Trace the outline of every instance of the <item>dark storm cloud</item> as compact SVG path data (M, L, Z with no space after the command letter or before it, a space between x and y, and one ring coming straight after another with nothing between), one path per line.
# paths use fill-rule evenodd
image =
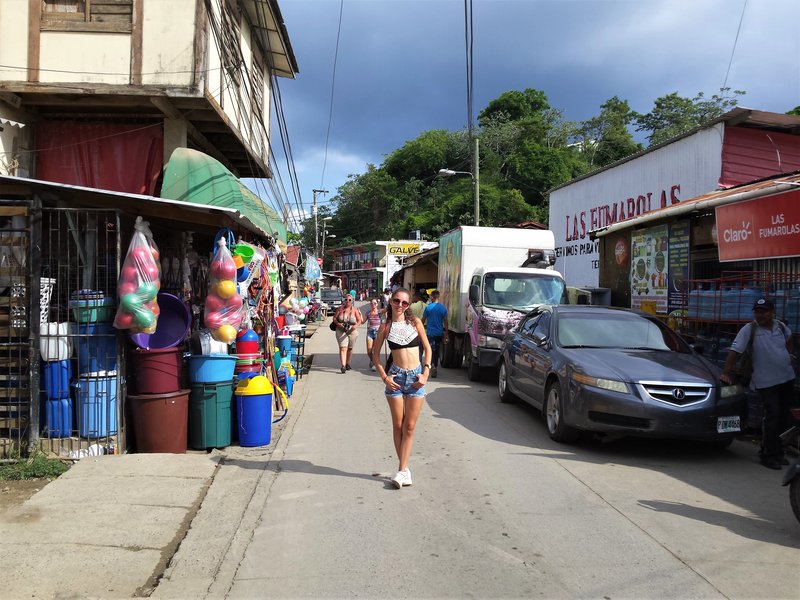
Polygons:
M310 189L323 183L333 194L350 173L364 172L367 163L380 164L385 155L428 129L458 130L466 125L464 6L462 0L345 0L344 4L332 122L324 183L322 175L339 4L336 0L282 0L281 7L301 72L296 80L281 80L282 96L306 209L310 202ZM567 119L580 120L596 115L602 102L615 95L628 100L635 110L648 112L655 98L674 91L686 96L715 93L724 81L744 0L660 0L596 1L474 0L475 41L474 46L475 114L506 90L532 88L544 90L553 106L562 110ZM741 105L782 112L800 104L800 43L793 29L798 10L796 0L749 0L728 84L747 91Z

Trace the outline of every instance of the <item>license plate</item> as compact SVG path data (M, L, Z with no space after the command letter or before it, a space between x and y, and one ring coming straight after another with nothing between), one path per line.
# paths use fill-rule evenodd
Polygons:
M723 433L737 432L741 431L740 420L740 416L724 416L722 417L718 417L717 424L717 433Z

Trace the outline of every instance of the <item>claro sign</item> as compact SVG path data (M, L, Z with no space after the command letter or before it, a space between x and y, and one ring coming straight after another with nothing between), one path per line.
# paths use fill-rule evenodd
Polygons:
M718 207L716 209L716 224L720 262L800 256L800 189L761 198Z

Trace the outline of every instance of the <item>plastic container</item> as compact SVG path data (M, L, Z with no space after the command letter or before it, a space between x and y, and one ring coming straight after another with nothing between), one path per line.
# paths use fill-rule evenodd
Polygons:
M155 332L151 334L143 333L131 333L130 338L139 348L152 349L161 349L174 347L182 343L188 335L191 323L191 314L184 302L174 295L166 293L157 293L157 299L159 314Z
M92 373L102 371L114 371L117 367L117 356L116 331L110 322L98 322L94 323L75 323L71 324L78 356L78 373Z
M76 391L75 401L77 410L78 424L78 429L80 437L95 438L117 434L117 376L115 372L110 373L91 373L82 375L72 384Z
M194 355L189 357L189 379L191 383L208 383L231 382L234 375L234 368L236 364L236 357L231 355L223 354L211 354L209 355Z
M232 412L231 408L233 392L233 381L222 383L202 383L192 384L189 399L189 446L196 449L223 448L230 445L232 434Z
M70 382L72 374L71 364L69 360L46 362L44 368L44 386L49 400L56 400L70 397Z
M47 361L60 361L69 359L72 354L72 344L68 336L69 330L69 323L48 323L42 322L40 325L40 352L42 360Z
M76 299L70 300L69 305L75 321L80 323L95 322L105 322L113 320L116 309L114 299L110 297L90 297L86 294L78 294Z
M138 348L133 353L137 394L169 394L177 392L181 389L180 378L182 363L182 351L178 348L152 349L145 349Z
M68 398L61 398L59 399L47 399L45 407L45 424L44 435L51 438L57 438L70 437L72 430L72 401Z
M186 389L172 393L145 395L129 395L136 447L137 451L141 453L185 453L187 448L188 412L190 390Z
M258 341L241 340L237 340L235 348L238 354L257 354L259 347Z
M239 441L240 445L244 447L251 447L268 445L271 440L271 434L273 399L273 387L267 378L262 376L253 377L240 377L235 394Z

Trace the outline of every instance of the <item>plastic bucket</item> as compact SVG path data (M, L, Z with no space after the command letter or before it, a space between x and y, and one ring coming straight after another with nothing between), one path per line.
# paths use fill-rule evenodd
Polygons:
M177 392L181 389L180 380L182 361L182 351L177 348L153 349L148 350L139 348L134 351L133 356L136 367L135 372L136 387L138 394L169 394Z
M233 389L233 381L222 383L206 383L192 384L189 400L189 446L196 449L223 448L230 445L232 434L231 418L233 413L231 409Z
M209 383L230 382L233 378L236 361L236 357L225 354L211 354L209 355L194 355L189 357L189 379L191 383Z
M258 341L242 340L237 340L235 347L237 354L258 354Z
M74 320L80 323L113 321L115 308L114 298L108 297L96 298L72 300L68 302L73 314Z
M235 395L239 441L240 445L244 447L251 447L268 445L271 440L272 414L273 403L272 398L272 386L264 376L256 376L249 378L241 378L237 386Z
M246 265L253 259L254 253L254 249L249 246L242 244L236 246L233 250L233 255L234 257L238 256L241 257L243 264Z
M155 332L151 334L141 333L130 333L130 338L137 346L147 349L161 349L174 347L182 343L187 337L191 323L191 313L182 300L171 294L165 293L158 293L157 298L159 309L159 315Z
M78 334L74 337L78 356L78 373L92 373L102 371L114 371L117 367L116 333L111 323L105 322L98 322L94 323L78 323L72 324L72 334Z
M189 390L185 389L173 393L146 395L129 395L136 447L137 451L141 453L185 453L187 448Z
M61 323L50 323L42 322L40 325L40 353L43 361L59 361L69 359L72 353L72 344L68 336L69 330L69 323L65 322Z
M117 378L116 373L91 373L81 375L72 386L76 389L76 402L79 436L91 438L103 437L117 433Z

